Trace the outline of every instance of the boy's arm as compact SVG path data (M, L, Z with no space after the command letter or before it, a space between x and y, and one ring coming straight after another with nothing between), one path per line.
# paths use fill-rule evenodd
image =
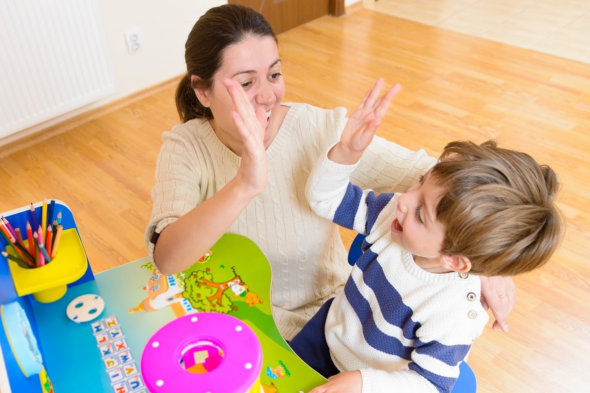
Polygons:
M394 97L401 89L401 85L396 85L389 89L383 96L379 97L379 93L383 85L384 81L380 78L369 92L365 96L360 104L348 120L342 133L340 140L328 153L328 158L336 163L348 165L357 163L360 159L364 151L369 145L390 104Z
M371 90L366 94L361 103L349 119L343 130L340 141L336 143L314 168L306 186L306 195L312 209L319 215L335 222L340 225L365 233L366 229L364 221L361 217L366 217L366 212L362 211L366 206L363 202L367 197L371 198L370 191L363 191L359 188L349 183L350 175L355 168L362 154L372 140L374 134L395 94L402 88L398 85L394 86L384 96L378 97L384 81L379 79Z

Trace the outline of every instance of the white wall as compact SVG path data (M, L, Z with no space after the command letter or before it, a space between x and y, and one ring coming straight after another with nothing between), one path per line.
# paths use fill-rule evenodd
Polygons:
M226 3L222 0L175 0L171 1L153 0L99 0L99 5L101 12L118 87L115 96L107 98L110 101L115 100L167 80L181 74L186 70L184 60L184 45L189 32L196 21L209 8ZM136 27L140 29L142 38L142 48L135 54L128 54L125 37L125 33L128 29ZM105 104L101 102L95 105Z
M0 140L0 146L34 133L87 111L102 106L180 75L185 72L184 53L184 45L189 32L198 18L210 8L228 2L224 0L175 0L171 1L153 0L97 0L104 27L117 87L114 94L92 104L21 131ZM131 28L139 28L142 36L142 48L131 56L127 51L125 32Z
M156 0L98 0L99 7L104 27L117 87L115 93L99 101L16 133L0 140L0 146L7 144L78 115L89 110L100 107L185 73L184 52L184 45L189 32L196 21L209 8L227 3L227 0L174 0L170 1ZM141 31L142 48L134 54L128 54L125 36L125 31L136 27ZM345 0L345 6L349 6L361 0Z

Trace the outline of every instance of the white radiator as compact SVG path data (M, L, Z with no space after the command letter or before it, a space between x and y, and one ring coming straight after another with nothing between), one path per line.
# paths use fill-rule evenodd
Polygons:
M105 34L96 0L0 0L0 138L103 98L115 91L115 81L107 48Z

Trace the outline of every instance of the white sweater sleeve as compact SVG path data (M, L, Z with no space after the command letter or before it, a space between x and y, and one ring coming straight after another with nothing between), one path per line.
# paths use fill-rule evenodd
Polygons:
M363 191L350 183L350 175L354 171L358 164L350 165L339 164L328 159L325 153L314 168L308 180L306 187L306 196L313 211L320 216L333 221L337 210L340 206L343 199L349 189L353 186L359 193L362 201L370 190ZM365 232L366 214L365 210L361 208L363 204L359 203L360 206L355 215L353 229L359 232Z

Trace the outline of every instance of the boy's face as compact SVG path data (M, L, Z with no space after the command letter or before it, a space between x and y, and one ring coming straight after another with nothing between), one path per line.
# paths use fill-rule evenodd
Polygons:
M437 183L429 171L424 177L404 194L399 196L396 209L396 217L391 224L391 234L392 240L413 254L416 261L427 259L438 263L441 248L445 232L445 225L439 222L436 217L436 207L445 190Z

